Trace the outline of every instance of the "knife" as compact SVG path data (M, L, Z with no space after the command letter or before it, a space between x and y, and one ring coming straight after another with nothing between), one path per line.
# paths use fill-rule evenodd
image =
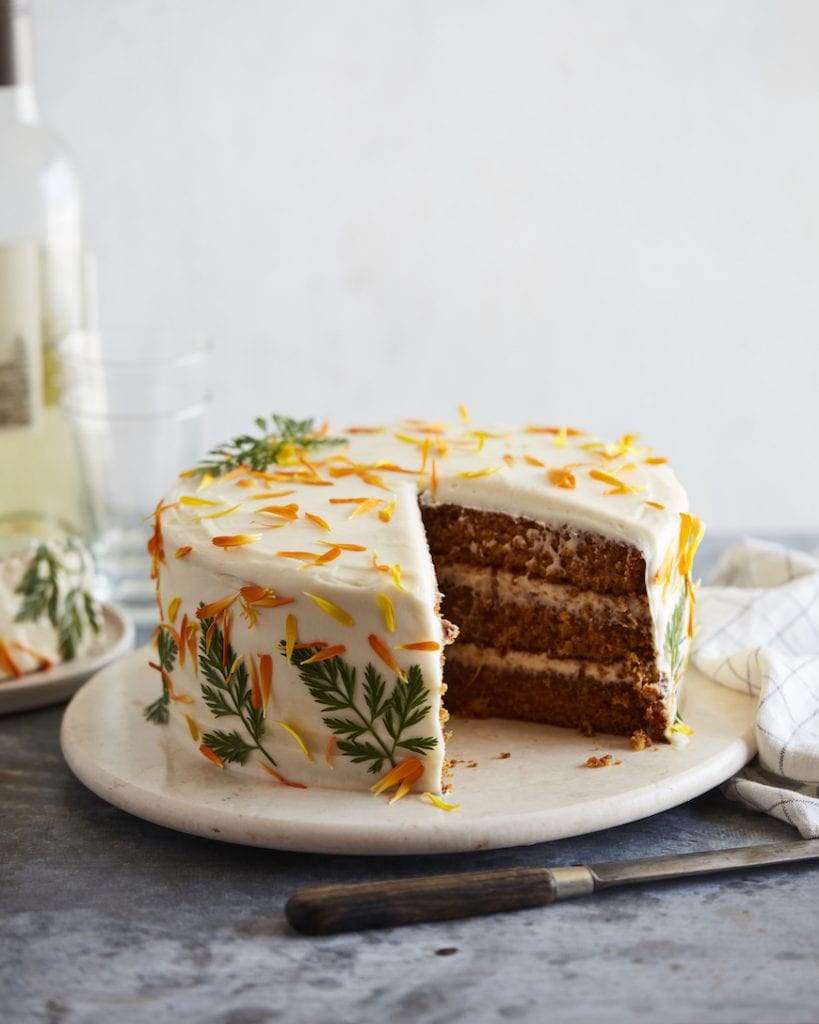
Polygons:
M468 917L547 905L558 900L583 896L612 887L769 866L819 858L819 839L584 865L501 869L367 883L327 885L301 890L292 895L284 908L288 922L299 932L318 935Z

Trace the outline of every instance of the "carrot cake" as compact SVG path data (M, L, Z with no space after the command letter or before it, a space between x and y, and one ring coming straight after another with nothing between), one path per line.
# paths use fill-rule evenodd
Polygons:
M703 530L673 472L631 433L611 443L570 427L476 428L464 416L458 425L408 420L386 426L352 426L338 432L278 416L214 451L157 505L150 545L160 618L154 657L158 694L145 715L191 749L205 770L228 765L290 785L441 794L445 781L447 716L499 716L590 730L668 738L675 727L678 690L693 629L692 559Z

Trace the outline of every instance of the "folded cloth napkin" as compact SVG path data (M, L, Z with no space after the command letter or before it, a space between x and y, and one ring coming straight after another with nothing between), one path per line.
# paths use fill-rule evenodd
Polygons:
M759 757L724 786L726 796L775 816L796 827L804 838L819 838L819 557L761 541L747 540L728 548L719 561L710 586L702 589L697 602L697 632L692 649L692 661L700 671L719 683L759 697L756 724Z

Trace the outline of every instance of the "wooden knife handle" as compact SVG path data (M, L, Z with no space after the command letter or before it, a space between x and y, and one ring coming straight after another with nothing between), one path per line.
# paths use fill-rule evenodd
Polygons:
M326 885L298 891L287 902L285 912L287 919L296 930L309 934L328 934L482 915L546 905L558 897L558 887L550 869L534 867L432 876L371 883Z

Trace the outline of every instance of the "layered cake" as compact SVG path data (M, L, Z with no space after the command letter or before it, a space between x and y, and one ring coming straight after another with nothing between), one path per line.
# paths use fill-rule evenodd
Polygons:
M674 734L679 686L693 629L692 559L703 529L687 507L686 494L667 465L630 434L611 444L577 429L547 425L477 429L464 418L458 425L409 420L386 426L352 426L338 433L278 417L215 451L156 506L151 545L160 621L152 667L157 674L157 697L145 714L209 769L229 767L290 785L390 791L393 798L414 790L440 795L445 789L447 717L496 716L661 740Z

